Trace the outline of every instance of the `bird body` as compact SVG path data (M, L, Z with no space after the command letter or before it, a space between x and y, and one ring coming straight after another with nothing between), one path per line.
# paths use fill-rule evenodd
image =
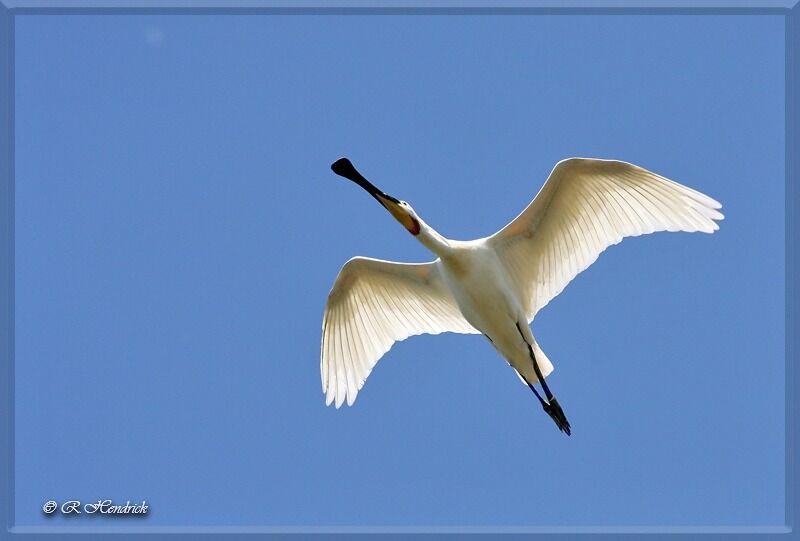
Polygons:
M534 383L539 381L533 369L527 345L532 344L536 353L538 345L529 329L527 319L520 301L523 294L517 287L497 253L484 238L473 241L455 243L447 254L435 262L440 268L446 285L465 320L489 339L492 345L509 364L527 381ZM540 368L546 377L553 369L548 360ZM523 330L523 337L517 329L518 322ZM544 361L547 357L537 355L537 360Z
M575 276L596 260L600 253L623 238L660 231L712 232L718 229L717 220L721 220L720 204L706 195L627 162L572 157L557 164L537 196L513 221L492 236L470 241L458 241L445 238L421 219L409 205L380 191L357 171L344 157L331 165L334 172L359 184L395 217L409 232L438 257L434 262L409 264L357 257L347 262L339 274L327 301L322 328L321 361L322 384L327 404L351 404L378 360L395 342L416 334L450 332L485 335L536 397L561 430L570 435L570 425L545 380L554 367L535 340L529 325L539 310L561 291ZM540 384L548 400L543 399L533 385Z

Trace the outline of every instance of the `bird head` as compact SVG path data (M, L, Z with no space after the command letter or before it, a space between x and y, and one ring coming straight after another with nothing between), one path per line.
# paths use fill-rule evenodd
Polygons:
M331 165L333 172L356 183L364 189L382 205L399 222L413 235L419 235L421 227L421 223L419 218L413 209L407 202L399 200L385 193L376 187L357 171L351 162L346 158L341 158Z

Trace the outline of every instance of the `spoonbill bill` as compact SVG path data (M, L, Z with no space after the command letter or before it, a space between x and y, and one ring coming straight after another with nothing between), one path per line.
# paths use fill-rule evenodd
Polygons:
M358 172L347 157L332 163L333 172L361 186L438 259L427 263L402 263L362 257L351 258L342 268L327 299L322 326L321 355L321 379L327 405L352 404L375 364L396 343L413 335L442 333L483 334L535 395L541 405L561 431L571 435L571 426L545 380L554 367L537 343L529 326L536 314L576 276L594 262L605 249L627 237L662 231L715 232L722 217L720 203L704 194L635 165L621 161L570 157L556 164L537 196L513 221L491 236L469 241L448 240L427 224L408 203L382 192ZM535 388L539 383L545 398Z

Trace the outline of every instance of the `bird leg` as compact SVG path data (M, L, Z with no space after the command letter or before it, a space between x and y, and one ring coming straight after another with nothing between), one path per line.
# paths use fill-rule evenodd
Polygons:
M561 431L566 433L567 435L571 435L571 427L560 405L550 390L538 365L532 347L525 339L518 322L517 329L527 346L531 357L534 370L548 401L543 400L533 385L525 379L526 383L536 396L542 406L543 410L551 417Z

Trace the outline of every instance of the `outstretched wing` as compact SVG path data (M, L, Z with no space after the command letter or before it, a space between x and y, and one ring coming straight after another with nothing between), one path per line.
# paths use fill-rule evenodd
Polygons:
M341 270L329 295L322 324L321 373L323 391L326 395L326 405L335 402L337 409L346 400L350 406L377 362L395 343L413 335L452 332L468 334L480 333L464 319L453 298L441 279L435 262L420 264L407 264L357 257L347 262Z
M715 221L723 219L720 203L699 192L632 164L620 161L577 158L570 158L557 164L537 196L517 218L488 239L506 266L523 296L523 303L529 321L578 274L592 264L608 246L619 243L623 238L661 231L713 232L719 228Z

